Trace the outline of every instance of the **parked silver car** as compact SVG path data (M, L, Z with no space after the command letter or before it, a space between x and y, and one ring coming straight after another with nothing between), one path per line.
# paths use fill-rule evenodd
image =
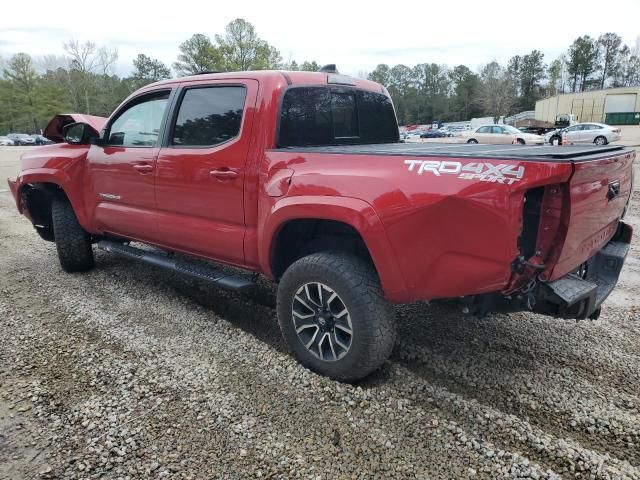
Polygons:
M6 136L0 136L0 146L11 146L15 145L15 142L11 139Z
M597 145L605 145L611 142L617 141L621 139L621 130L620 128L600 123L588 122L590 123L580 123L561 129L550 132L545 135L545 141L553 145L560 145L562 140L562 134L566 133L568 143L593 143Z

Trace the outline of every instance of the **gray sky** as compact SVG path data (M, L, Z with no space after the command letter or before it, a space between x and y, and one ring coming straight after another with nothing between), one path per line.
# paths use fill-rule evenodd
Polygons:
M30 0L28 6L13 1L3 6L3 14L0 18L0 56L6 57L17 52L25 52L37 57L47 54L63 55L62 43L72 38L83 42L87 40L117 48L119 53L117 72L124 75L131 70L131 61L139 52L157 58L169 65L176 59L179 44L196 32L212 36L222 32L228 22L238 17L246 19L255 26L259 36L280 50L285 61L291 58L297 61L314 60L321 64L336 63L342 72L355 75L360 71L371 71L379 63L412 65L423 62L467 65L473 69L494 59L504 63L513 55L526 53L535 48L544 52L547 63L565 50L577 36L588 34L595 37L607 31L617 32L632 47L640 31L640 0L617 0L608 3L601 0L565 1L514 1L496 2L461 0L453 1L355 2L346 0L315 2L301 0L280 2L247 0L224 2L185 0L170 3L114 0L84 3L93 7L87 8L71 2L61 2L52 10L52 1Z

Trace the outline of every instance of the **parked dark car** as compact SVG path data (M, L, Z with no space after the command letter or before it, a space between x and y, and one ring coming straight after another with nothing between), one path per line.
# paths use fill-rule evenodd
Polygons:
M13 140L15 145L28 146L32 146L37 144L34 138L27 134L17 133L10 133L6 136Z
M51 144L55 143L42 135L38 134L33 134L29 136L31 137L35 140L35 144L38 145L45 145Z
M437 130L430 130L420 135L420 138L442 138L446 136L445 134Z

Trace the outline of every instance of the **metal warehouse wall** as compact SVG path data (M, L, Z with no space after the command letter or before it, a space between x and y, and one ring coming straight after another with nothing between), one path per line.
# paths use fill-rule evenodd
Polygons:
M612 112L613 107L628 109L640 113L640 87L623 87L600 90L562 94L536 102L535 111L535 120L553 123L557 114L576 114L578 122L604 122L605 112ZM607 104L607 97L615 97L610 99ZM635 94L635 103L633 98Z

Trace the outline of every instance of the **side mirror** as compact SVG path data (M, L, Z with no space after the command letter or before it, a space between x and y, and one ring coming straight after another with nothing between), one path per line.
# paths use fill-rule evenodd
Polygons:
M85 123L77 122L65 126L63 130L63 134L65 142L74 145L89 145L91 137L95 137L95 133L91 127Z

